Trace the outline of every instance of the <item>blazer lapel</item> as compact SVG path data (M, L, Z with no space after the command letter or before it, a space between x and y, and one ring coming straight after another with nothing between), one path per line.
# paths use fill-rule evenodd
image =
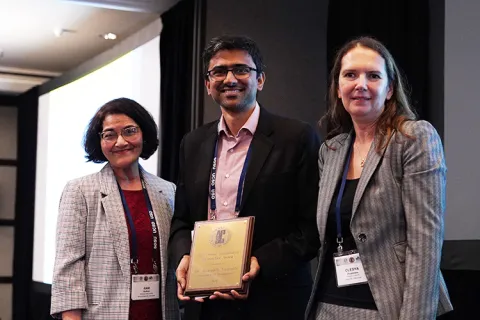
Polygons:
M251 153L246 175L241 202L241 208L242 208L249 195L260 172L270 152L274 145L273 141L269 137L273 131L270 121L269 114L261 107L257 128L251 143Z
M208 219L208 196L210 183L209 182L211 173L214 149L218 133L217 132L218 120L209 130L199 149L200 153L194 161L198 161L198 165L196 166L195 183L197 202L199 205L196 210L197 210L198 214L206 220Z
M173 209L163 193L161 187L150 175L146 174L142 167L142 171L147 190L152 206L156 220L159 237L159 241L158 248L159 248L161 268L160 267L161 277L161 300L162 305L165 305L165 294L166 290L165 285L167 280L168 262L167 252L166 249L168 245L170 218L169 212L173 213Z
M173 209L167 199L163 192L161 187L152 177L145 173L142 167L144 180L146 185L147 192L149 196L151 202L155 217L159 234L159 245L162 263L167 261L167 256L164 256L165 252L162 251L162 248L167 248L169 234L170 216L168 213L173 213Z
M354 198L352 210L352 221L357 209L361 199L369 182L377 168L380 162L384 155L386 148L384 148L380 154L376 150L377 144L382 142L375 139L371 145L366 159L365 165L362 171L360 178ZM387 141L387 146L393 136L395 131L394 131Z
M121 199L116 180L110 166L106 165L101 171L100 187L100 191L102 194L102 205L104 209L110 233L112 237L115 252L117 256L120 267L124 276L129 278L130 274L130 251L128 233L128 228L126 223L124 210Z
M319 195L317 213L317 223L322 243L325 236L325 229L327 221L329 208L330 208L332 202L337 200L332 198L342 176L345 163L351 142L352 136L351 133L343 139L340 139L331 146L337 149L335 150L327 149L324 159L322 174L320 178Z

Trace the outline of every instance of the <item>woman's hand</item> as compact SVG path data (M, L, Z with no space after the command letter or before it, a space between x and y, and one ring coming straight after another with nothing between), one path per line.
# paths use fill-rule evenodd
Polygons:
M70 310L62 313L62 320L81 320L81 315L82 311L80 310Z

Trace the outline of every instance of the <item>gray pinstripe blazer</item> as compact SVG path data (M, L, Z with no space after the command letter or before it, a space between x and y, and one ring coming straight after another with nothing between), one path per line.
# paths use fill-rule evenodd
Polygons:
M350 227L360 254L374 299L382 319L424 320L432 319L452 309L445 283L439 267L444 233L444 223L446 172L442 143L435 129L427 121L410 121L405 124L406 133L416 138L410 139L397 132L393 134L386 149L380 154L375 151L376 140L372 145L360 178L354 199ZM319 252L319 263L316 273L313 290L306 311L306 318L310 319L314 318L316 299L315 295L324 259L332 259L324 255L326 222L333 195L340 179L352 137L351 134L341 134L327 142L334 150L329 149L324 142L319 151L319 169L320 173L319 194L317 209L317 223L322 247Z
M82 319L123 319L128 320L130 299L130 256L128 231L118 187L111 167L107 164L100 172L70 181L65 187L60 201L56 240L56 254L52 287L51 314L61 318L61 312L76 309L83 309ZM174 208L175 185L145 171L141 168L158 225L160 237L162 319L174 320L179 318L176 296L176 283L173 271L168 270L167 259L167 247L171 218Z

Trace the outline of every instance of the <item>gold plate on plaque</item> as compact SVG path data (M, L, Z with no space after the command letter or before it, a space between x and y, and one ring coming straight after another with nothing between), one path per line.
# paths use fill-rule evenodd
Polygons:
M253 233L254 221L254 217L243 217L233 219L223 220L203 221L195 223L193 240L190 255L190 262L187 277L187 283L184 295L191 297L209 295L216 291L227 293L234 290L242 294L248 293L248 282L242 282L242 276L249 270Z

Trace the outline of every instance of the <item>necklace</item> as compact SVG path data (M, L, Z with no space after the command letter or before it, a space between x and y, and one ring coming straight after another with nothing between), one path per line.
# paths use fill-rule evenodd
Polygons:
M360 159L360 167L363 168L365 164L366 158L367 158L371 143L371 142L366 145L364 145L362 146L356 143L354 145L355 150L358 155L358 156ZM366 154L365 152L366 149Z
M366 153L364 156L359 155L360 161L360 167L363 168L365 164L366 159L368 154L368 153L367 151L367 155ZM359 152L360 154L360 152L357 148L357 152ZM358 149L358 146L357 147Z

